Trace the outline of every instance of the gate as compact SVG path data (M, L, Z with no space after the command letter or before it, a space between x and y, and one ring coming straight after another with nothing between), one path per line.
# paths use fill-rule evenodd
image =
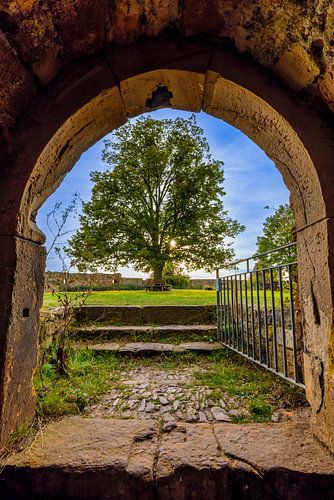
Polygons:
M220 277L221 269L217 269L217 306L218 338L225 346L278 375L286 380L304 388L302 358L301 335L301 325L296 319L297 277L296 244L292 243L230 264L229 268L238 269L235 273ZM258 263L250 271L250 261L258 262L259 258L274 260L275 263L258 270Z

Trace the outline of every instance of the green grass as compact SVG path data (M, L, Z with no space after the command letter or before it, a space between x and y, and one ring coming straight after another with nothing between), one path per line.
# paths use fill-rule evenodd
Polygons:
M246 416L240 417L236 417L234 421L245 422L266 422L271 421L272 414L279 404L283 403L288 407L293 408L305 403L305 397L304 392L300 389L285 383L270 373L244 360L239 356L227 350L212 354L211 359L215 361L208 372L203 373L198 371L194 373L197 380L196 385L205 385L213 390L212 398L217 400L224 399L224 393L234 397L243 405L247 412Z
M43 365L40 371L38 369L35 379L35 388L37 395L37 414L43 418L56 418L65 415L72 415L81 413L86 406L96 401L100 396L108 391L118 378L117 372L119 367L119 361L116 357L112 357L103 354L95 355L90 350L79 350L70 352L69 359L68 374L62 377L57 376L55 365L49 362Z
M196 380L191 386L206 386L213 390L211 399L215 400L224 399L225 394L234 397L245 411L243 416L233 418L237 422L266 422L271 420L272 412L284 403L286 407L294 407L305 403L303 391L282 382L271 374L245 361L240 357L226 350L208 355L202 355L194 353L173 353L151 357L118 356L112 353L100 354L95 354L88 350L83 349L70 352L68 375L57 377L55 366L50 362L45 364L37 374L35 380L35 388L37 393L38 415L44 420L48 420L58 418L64 415L73 415L83 413L86 407L97 401L114 387L126 393L130 389L119 381L119 374L137 368L158 368L172 371L184 367L192 368ZM205 372L199 371L199 368L205 368Z
M154 305L208 305L216 303L216 292L213 290L173 290L166 292L147 292L142 290L136 291L93 291L87 299L86 304L91 305L133 305L137 306ZM58 306L57 297L51 293L45 293L44 296L43 308L53 307ZM275 292L275 304L279 307L279 292ZM267 299L268 307L271 308L271 297L269 292L267 292ZM284 290L283 295L285 303L288 299L288 291ZM263 290L259 294L261 306L263 303ZM69 292L69 295L75 297L76 292ZM254 298L254 307L257 308L256 298ZM248 292L248 303L250 306L250 295Z
M147 292L143 290L135 291L121 291L115 290L113 291L93 291L86 301L87 304L106 305L135 305L139 306L150 305L200 305L215 304L216 296L215 291L207 290L173 290L166 292ZM56 296L49 293L45 293L43 307L46 308L58 305ZM75 296L75 292L69 292L69 295Z

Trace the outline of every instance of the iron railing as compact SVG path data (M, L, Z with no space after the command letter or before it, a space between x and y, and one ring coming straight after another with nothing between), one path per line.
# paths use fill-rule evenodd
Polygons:
M285 379L299 386L304 388L303 375L301 341L301 326L296 320L297 262L287 258L285 263L274 264L262 269L250 269L250 261L257 262L260 257L282 251L290 252L295 247L296 243L292 243L233 263L230 267L240 269L234 273L220 277L221 269L217 269L217 304L218 338L224 345ZM241 263L246 265L245 270L240 270Z

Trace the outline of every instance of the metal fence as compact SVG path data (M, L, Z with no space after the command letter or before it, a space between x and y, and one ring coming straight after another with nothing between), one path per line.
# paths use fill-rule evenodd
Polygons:
M303 376L301 340L301 326L296 320L297 268L297 262L288 257L295 252L295 242L275 249L234 263L231 267L240 269L234 273L220 277L221 270L217 269L217 304L218 338L224 345L300 387L304 387ZM271 256L275 253L286 262L270 265L262 269L257 269L257 263L254 270L250 270L251 261L257 262L262 258ZM241 270L242 264L246 268Z

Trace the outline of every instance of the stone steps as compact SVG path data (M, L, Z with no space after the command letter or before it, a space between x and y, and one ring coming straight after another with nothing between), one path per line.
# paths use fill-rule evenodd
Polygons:
M9 457L0 474L0 500L38 499L42 500L69 499L84 499L109 500L116 499L167 500L171 499L216 500L220 499L243 500L267 500L271 499L312 500L334 498L334 461L330 454L312 437L307 423L303 422L288 424L187 424L167 426L162 429L158 421L149 420L67 417L60 421L49 424L28 449Z
M85 347L97 352L113 352L123 354L161 354L174 352L181 353L189 352L204 353L209 353L224 349L223 345L217 342L191 342L179 344L177 345L169 343L149 342L131 342L127 343L107 342L102 343L93 343L77 344L77 347Z
M90 305L78 308L74 308L76 319L78 323L84 323L91 322L103 324L111 324L115 325L119 324L130 325L149 325L154 324L161 325L190 324L215 324L215 305L199 306L183 306L185 305L169 306L162 305L156 306L104 306ZM52 311L55 313L57 308Z
M215 336L217 330L215 325L159 325L155 326L145 325L124 326L106 325L102 326L98 325L91 325L89 326L76 328L73 336L82 340L91 339L108 340L121 339L127 336L135 336L137 337L150 335L153 341L160 336L169 335L177 337L186 337L195 334L199 336L206 336L211 335Z

